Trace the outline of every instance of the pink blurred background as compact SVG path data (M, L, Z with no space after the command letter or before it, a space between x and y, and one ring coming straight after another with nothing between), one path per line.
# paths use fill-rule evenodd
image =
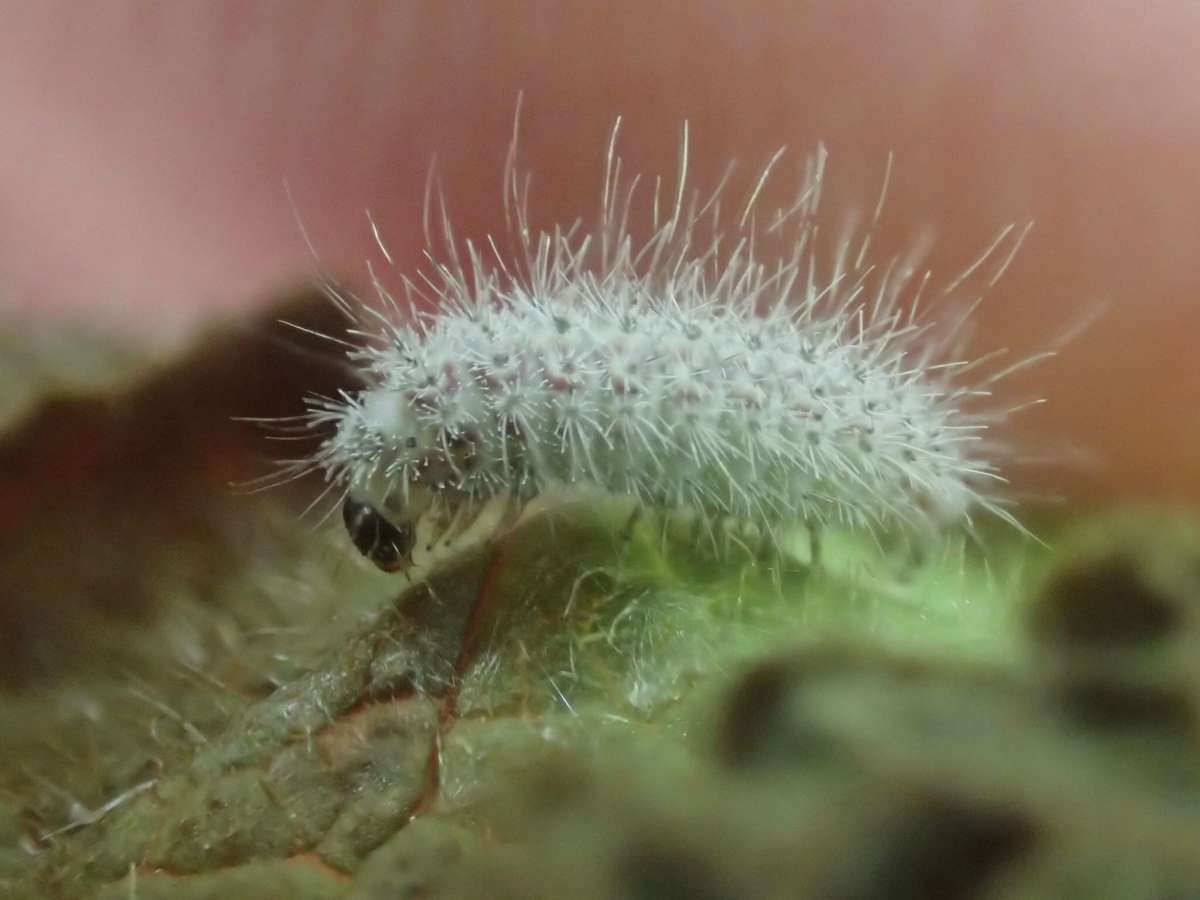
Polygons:
M1019 437L1034 449L1089 451L1098 464L1055 467L1027 485L1110 497L1200 501L1200 270L1196 250L1200 192L1200 5L1184 0L1131 3L1096 0L1026 0L593 3L213 2L8 2L0 42L0 318L95 322L106 329L179 329L263 303L312 269L283 187L285 178L326 266L359 278L373 249L364 210L370 207L401 270L417 265L425 171L435 153L459 230L476 235L501 229L500 174L516 96L525 91L523 156L534 173L535 211L544 222L590 214L597 204L602 147L616 115L624 115L623 153L634 169L673 174L680 123L690 120L698 184L713 181L733 155L750 171L785 143L798 161L821 140L832 155L826 211L872 205L889 149L896 159L882 243L895 248L932 225L939 237L931 263L947 275L969 261L1005 223L1037 220L1028 244L981 313L981 346L1036 352L1101 301L1110 304L1103 318L1062 354L1016 385L1048 396L1049 405L1018 423Z

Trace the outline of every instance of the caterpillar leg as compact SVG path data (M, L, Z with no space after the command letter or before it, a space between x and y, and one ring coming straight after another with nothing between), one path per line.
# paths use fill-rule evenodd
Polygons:
M809 539L809 553L811 566L814 571L822 569L822 549L823 545L821 533L819 526L812 522L805 524Z
M491 540L498 540L513 529L522 516L526 509L525 503L513 492L503 492L489 502L499 505L496 524Z
M764 570L770 574L772 583L777 593L782 597L783 591L782 579L783 565L783 560L778 541L774 534L766 526L761 526L758 530L758 541L751 559L750 564L753 568Z
M618 570L622 570L627 558L634 546L634 537L638 524L647 517L647 510L640 501L635 501L629 514L616 534L615 554L617 559Z
M733 523L726 525L724 532L726 552L730 552L733 547L740 549L745 555L749 563L753 565L757 557L755 550L750 543L753 538L752 529L744 523Z
M646 513L644 507L640 502L635 504L630 514L618 534L622 544L628 544L632 539L637 525Z
M721 559L721 548L717 535L721 525L720 517L712 516L705 512L697 512L692 524L691 542L694 550L701 552L706 546L711 549L715 558Z
M472 523L477 510L467 508L474 505L468 502L459 504L454 507L448 518L443 516L439 522L442 526L434 539L435 543L447 548L452 546L456 538L468 529Z
M766 564L770 562L777 556L778 550L777 542L773 533L765 526L760 526L758 530L758 540L755 552L755 558L758 563Z

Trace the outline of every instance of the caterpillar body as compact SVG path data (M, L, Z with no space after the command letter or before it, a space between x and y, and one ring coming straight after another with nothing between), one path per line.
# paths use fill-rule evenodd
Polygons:
M869 530L929 531L986 510L1011 521L988 427L1006 413L974 409L990 382L965 378L977 365L958 358L971 303L938 325L931 315L978 272L993 284L1024 236L1008 228L983 257L999 260L985 273L982 259L929 302L929 274L904 257L876 267L867 260L873 222L860 239L839 241L826 266L819 258L816 217L825 161L823 149L808 160L792 203L764 210L764 186L782 150L732 212L722 184L706 195L687 187L687 131L685 126L679 175L666 203L658 181L649 204L638 208L637 179L624 178L615 148L619 119L607 152L597 224L535 231L528 220L527 181L515 165L516 128L504 177L504 202L515 253L504 254L496 241L458 241L441 206L440 251L428 253L433 267L398 298L375 281L382 305L334 295L369 341L351 354L367 385L360 393L313 400L306 424L330 433L306 468L318 469L344 497L346 524L362 553L392 571L410 566L418 519L433 517L439 534L456 534L487 501L500 498L515 508L548 491L583 488L631 499L634 508L691 513L704 522L733 523L772 548L790 528L834 524ZM638 209L650 219L647 239L634 239Z

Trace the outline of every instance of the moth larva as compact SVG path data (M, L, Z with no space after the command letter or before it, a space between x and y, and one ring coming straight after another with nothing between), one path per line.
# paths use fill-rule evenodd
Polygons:
M799 191L783 207L766 209L764 185L782 155L776 154L743 203L730 211L723 186L706 195L687 187L687 129L679 176L668 203L656 187L645 207L649 238L635 240L639 180L622 177L613 131L596 225L536 230L529 222L526 187L510 154L503 185L515 253L455 238L443 209L440 251L430 250L431 269L397 298L377 284L385 308L338 297L369 342L351 355L368 385L361 393L313 402L309 424L333 428L310 465L344 492L354 543L385 568L403 568L408 530L423 514L441 517L447 535L464 527L454 519L499 495L521 503L546 491L573 486L631 498L638 508L691 512L705 522L733 522L772 546L790 526L835 524L868 529L930 530L986 510L1014 522L996 488L1003 481L985 429L1004 414L973 409L989 382L967 378L977 365L958 358L970 305L939 327L930 316L981 269L982 259L930 302L929 275L902 257L878 267L868 261L869 237L841 241L825 263L815 225L825 159L823 150L808 161ZM984 256L999 259L986 278L993 284L1024 236L1008 228ZM395 516L396 522L372 525L367 511ZM385 526L398 530L399 540L381 538Z

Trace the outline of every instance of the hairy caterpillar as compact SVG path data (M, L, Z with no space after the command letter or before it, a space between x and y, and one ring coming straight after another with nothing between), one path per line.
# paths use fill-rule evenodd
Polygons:
M990 288L1011 259L1026 232L1003 231L984 256L930 301L929 274L904 257L876 267L867 258L878 210L864 237L839 241L827 264L819 257L816 218L825 163L824 149L808 160L800 188L786 207L764 209L764 187L783 153L774 155L744 201L729 208L724 179L706 195L687 185L688 138L685 126L679 175L667 197L658 180L643 211L650 219L649 238L635 240L639 179L624 177L615 149L619 119L606 153L599 217L595 225L535 230L528 217L528 183L515 164L516 127L502 185L514 254L504 254L495 240L459 242L441 205L440 251L429 250L432 268L397 298L375 279L381 305L333 294L367 342L349 354L368 385L360 393L312 400L306 426L331 430L315 456L296 465L320 472L343 497L343 519L359 551L388 571L411 566L420 522L434 521L432 541L463 532L481 508L498 497L510 511L548 491L583 488L631 499L633 509L689 513L708 530L738 530L772 550L792 526L840 525L869 530L930 531L984 510L1011 522L988 427L1008 413L973 408L1001 373L967 378L984 361L959 359L971 302L939 324L931 314L995 258L998 262L983 277Z

